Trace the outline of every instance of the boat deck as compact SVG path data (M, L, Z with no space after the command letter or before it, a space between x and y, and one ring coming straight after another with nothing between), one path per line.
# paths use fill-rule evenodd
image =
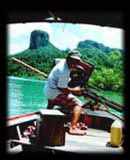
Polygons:
M87 135L81 136L73 135L69 135L71 134L66 133L66 139L65 146L57 146L53 147L47 146L45 148L61 151L69 152L84 153L89 153L93 152L98 153L121 153L123 152L123 148L121 147L109 147L105 145L110 141L110 133L109 133L106 131L95 129L91 129L90 127L87 131Z
M121 147L113 147L107 146L107 144L110 140L110 133L106 131L96 129L88 128L87 133L88 134L83 136L71 135L66 132L65 145L63 146L44 146L43 148L43 152L45 148L45 150L49 150L65 152L80 153L115 153L119 154L123 153L123 148ZM22 150L22 149L21 145L19 145L16 147L11 151L7 150L11 153L12 152L21 152ZM27 141L24 139L25 140L21 141L21 144L23 144L30 148L31 142ZM34 148L38 146L33 145L33 149ZM41 152L42 148L42 146L40 150ZM32 151L30 149L28 150Z

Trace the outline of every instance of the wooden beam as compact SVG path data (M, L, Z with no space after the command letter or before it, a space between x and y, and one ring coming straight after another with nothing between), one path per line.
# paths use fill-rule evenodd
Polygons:
M12 57L11 59L18 63L23 65L27 67L33 71L34 71L43 76L46 78L49 76L45 73L35 68L30 65L29 65L22 61L16 58Z

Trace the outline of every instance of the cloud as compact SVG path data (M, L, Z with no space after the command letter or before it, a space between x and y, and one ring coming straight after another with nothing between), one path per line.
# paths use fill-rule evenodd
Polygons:
M55 37L53 36L51 37L50 35L50 40L54 45L60 49L65 49L67 48L74 49L79 41L80 40L78 36L68 30L65 29L64 31L58 31L57 34L55 32Z
M52 32L52 31L51 27L49 23L22 23L18 24L10 24L7 26L7 30L8 34L7 32L8 42L8 54L15 54L13 53L18 52L24 50L28 48L29 44L30 35L32 31L37 29L45 31L49 33L50 35Z
M124 34L123 30L119 29L117 29L110 27L112 28L104 27L103 30L103 39L104 43L109 45L110 46L114 48L124 48L123 43L124 38Z
M8 54L13 54L21 51L27 49L29 45L30 35L32 31L37 29L45 31L49 33L51 43L55 45L56 47L60 49L64 49L68 48L72 49L76 48L77 44L81 41L89 39L90 40L94 40L107 46L115 48L123 48L123 30L121 29L110 27L104 27L95 25L85 24L72 24L66 23L68 24L60 23L48 23L42 22L44 23L30 23L12 24L8 25Z
M18 43L16 44L8 45L7 49L8 47L8 54L12 54L12 55L25 50L25 48L26 50L28 46L26 46L23 44Z
M82 35L82 40L91 39L89 40L94 40L98 42L102 43L107 46L114 48L121 48L119 49L123 48L123 30L121 29L116 28L112 27L105 27L94 25L81 25L83 24L79 25L81 30L82 30L83 33L84 31L84 35Z
M21 23L19 24L10 24L8 25L8 29L9 35L14 36L12 35L17 36L21 36L25 34L26 33L28 34L32 32L33 30L38 29L45 31L47 31L50 35L52 31L49 23Z

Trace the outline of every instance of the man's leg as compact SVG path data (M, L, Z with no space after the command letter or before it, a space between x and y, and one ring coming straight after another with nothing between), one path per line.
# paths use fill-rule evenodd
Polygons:
M82 107L81 107L82 105L80 101L81 100L79 100L74 96L70 94L71 95L60 94L62 95L58 95L55 99L52 100L53 104L62 106L66 107L71 111L73 111L72 116L71 125L69 131L70 134L78 135L82 135L86 134L86 132L82 130L78 129L77 124L80 117L80 115L82 111ZM48 108L49 109L51 108L51 104Z
M71 125L73 129L74 128L77 126L77 123L80 117L81 111L82 108L79 106L75 106L73 110L72 119Z
M75 106L73 110L72 118L71 125L69 131L70 134L81 135L85 135L86 133L86 132L77 128L77 124L81 114L82 108L81 106Z

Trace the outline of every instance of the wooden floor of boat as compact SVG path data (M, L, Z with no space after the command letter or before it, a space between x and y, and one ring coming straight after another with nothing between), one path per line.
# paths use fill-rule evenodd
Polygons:
M71 134L66 133L65 144L64 146L53 146L55 147L48 146L44 147L43 150L45 149L50 150L54 150L59 152L60 151L76 153L119 153L123 153L123 148L121 147L109 147L105 145L110 141L110 133L106 131L96 129L88 128L87 133L87 135L81 136L73 135L69 135ZM10 152L21 152L22 150L21 145L19 145L10 151L8 150ZM29 145L27 146L31 146L29 144L31 143L24 141L26 145L27 144Z
M123 148L121 147L116 147L118 148L112 147L110 147L106 146L107 142L111 141L110 140L110 133L109 133L106 131L95 129L91 129L90 127L87 131L87 135L81 136L73 135L69 135L71 134L66 133L66 139L65 146L58 146L52 147L48 146L45 148L52 149L62 151L70 152L83 153L89 153L93 152L98 153L121 153L123 152Z

